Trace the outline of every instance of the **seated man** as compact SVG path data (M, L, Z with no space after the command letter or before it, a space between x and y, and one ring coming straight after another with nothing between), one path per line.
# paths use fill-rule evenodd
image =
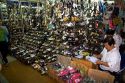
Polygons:
M116 46L115 48L115 43L114 39L110 36L108 38L107 36L104 40L104 50L100 53L102 54L98 55L97 54L98 58L101 58L101 60L99 60L95 63L99 65L100 69L105 71L109 71L110 73L117 72L120 70L120 65L121 57L118 49L117 48Z

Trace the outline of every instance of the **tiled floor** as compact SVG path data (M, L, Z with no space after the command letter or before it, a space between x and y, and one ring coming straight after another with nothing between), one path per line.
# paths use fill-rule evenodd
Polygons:
M2 73L2 74L9 82L10 83L57 83L55 80L46 75L42 76L41 77L40 73L29 66L27 65L25 65L21 63L17 60L14 58L10 56L8 56L9 62L10 63L6 66L3 66Z
M15 61L17 59L11 56L7 56L8 61L9 63ZM1 57L0 59L0 63L2 63ZM1 56L1 55L0 54L0 56Z
M0 83L8 83L8 82L5 76L0 72ZM14 57L10 56L7 57L9 63L14 62L12 61L16 61L16 59ZM0 62L2 65L2 59L0 57ZM4 69L5 68L2 68L2 72ZM0 56L1 56L1 55L0 54Z

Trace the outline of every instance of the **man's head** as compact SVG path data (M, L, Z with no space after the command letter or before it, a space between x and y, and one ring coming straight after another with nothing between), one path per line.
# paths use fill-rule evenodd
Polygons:
M104 43L104 47L109 51L113 49L115 44L115 42L113 38L114 37L108 36L110 37L106 37L103 42Z

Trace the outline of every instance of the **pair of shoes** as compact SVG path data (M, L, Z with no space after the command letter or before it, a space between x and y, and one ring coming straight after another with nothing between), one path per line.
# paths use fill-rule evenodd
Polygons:
M6 61L2 60L3 65L4 64L8 64L8 60Z
M2 66L4 67L8 67L9 66L8 63L3 63Z
M6 64L3 66L7 67L10 65Z
M9 63L7 62L3 62L4 65L7 65Z

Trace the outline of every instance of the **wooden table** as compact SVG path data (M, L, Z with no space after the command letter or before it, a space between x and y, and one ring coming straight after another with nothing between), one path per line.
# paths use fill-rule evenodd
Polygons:
M83 59L72 58L74 59L71 61L74 61L78 63L79 64L85 65L87 68L94 69L98 69L98 66L95 64L87 60Z
M91 69L97 69L98 68L97 65L96 65L91 62L84 59L71 58L71 59L70 61L69 57L65 56L60 56L58 60L60 61L56 61L61 63L61 64L65 63L64 64L66 63L67 67L68 65L78 69L80 70L82 75L88 75L88 70ZM59 82L57 83L65 83L65 81L64 81L57 76L58 72L57 72L53 69L52 68L50 65L52 64L49 64L48 67L48 75L54 79L55 79ZM68 60L68 63L65 62ZM63 60L61 60L62 57Z

